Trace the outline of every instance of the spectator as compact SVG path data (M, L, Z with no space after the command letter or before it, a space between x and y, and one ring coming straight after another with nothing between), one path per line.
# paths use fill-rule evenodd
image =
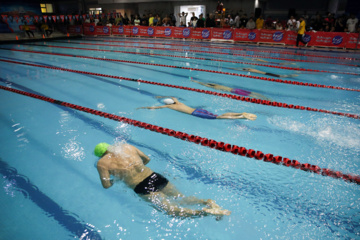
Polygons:
M223 10L223 3L219 1L218 2L216 9L216 13L221 14L222 14Z
M186 18L188 14L187 12L186 15L183 11L181 15L179 12L180 24L181 26L185 26L186 28Z
M278 20L277 20L275 25L275 29L278 30L283 30L283 26L281 22Z
M170 17L171 21L171 26L176 26L176 20L175 16L171 13L169 17Z
M42 31L43 30L47 37L49 37L52 33L53 31L49 29L49 25L48 27L47 23L43 22L41 26Z
M268 29L274 29L274 24L271 16L268 16L265 22L265 28Z
M287 23L287 30L291 31L295 31L296 29L296 18L295 20L294 16L291 16Z
M264 18L263 20L262 15L260 15L258 19L256 21L256 29L263 29L264 25Z
M170 26L171 20L167 14L164 19L163 17L162 24L163 22L162 26Z
M234 27L237 28L241 27L240 26L240 18L239 14L236 14L236 16L234 20L235 24L234 22Z
M202 12L199 16L199 18L197 22L197 27L202 28L206 27L205 26L205 17L204 19Z
M339 17L335 20L334 29L335 32L344 32L345 28L345 19L343 15Z
M30 38L30 32L34 38L34 34L33 31L31 31L29 26L28 26L26 21L25 21L23 26L23 30L25 31L29 38Z
M124 25L128 25L130 20L129 19L127 16L127 15L125 12L123 19L123 23Z
M212 14L208 14L208 17L206 19L206 27L210 28L211 27L216 27L215 18L214 20L214 15Z
M353 33L356 32L358 25L358 20L355 16L354 14L351 14L349 19L348 19L346 23L348 32L349 32Z
M161 19L158 14L156 14L153 20L153 26L161 26Z
M240 19L240 28L245 29L243 28L247 28L247 23L248 21L247 14L243 14Z
M149 17L149 21L148 19L149 26L154 26L154 18L150 12Z
M256 24L251 16L250 18L246 25L246 28L251 30L256 28Z
M305 30L306 24L304 19L305 18L301 16L299 20L300 23L297 34L296 46L298 47L299 46L299 42L301 42L306 45L304 46L307 47L307 41L306 43L303 39L304 34L305 36Z
M138 15L136 15L134 20L134 24L135 26L139 26L141 22L141 21Z
M195 28L197 25L198 18L196 17L194 12L192 12L192 15L194 16L192 16L190 21L188 25L190 26L188 27L192 27Z

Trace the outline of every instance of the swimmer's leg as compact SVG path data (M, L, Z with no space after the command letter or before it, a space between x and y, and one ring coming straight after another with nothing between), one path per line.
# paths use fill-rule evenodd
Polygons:
M217 116L217 119L243 119L256 120L257 116L255 114L247 113L243 112L245 113L227 113Z
M249 97L261 99L266 100L271 100L271 99L264 96L258 93L252 92L251 93L249 96Z
M283 78L285 77L288 78L296 77L300 75L294 74L290 74L288 75L278 75Z

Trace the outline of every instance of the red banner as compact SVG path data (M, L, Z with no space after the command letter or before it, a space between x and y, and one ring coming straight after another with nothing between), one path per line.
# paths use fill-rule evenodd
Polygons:
M64 22L65 16L64 15L60 15L60 20L61 18L62 22Z
M229 40L233 40L233 30L229 28L225 29L221 28L213 28L211 32L212 33L211 36L212 39L216 39Z
M34 25L26 25L28 26L30 30L35 31L36 30L36 26ZM24 25L19 25L19 29L22 30L23 30Z
M34 16L34 17L36 21L37 23L39 19L39 16Z
M346 43L346 48L357 48L359 49L360 47L359 34L355 33L348 33L348 37Z
M210 40L211 38L211 29L209 28L195 28L191 30L191 38L194 39L206 39Z
M144 37L154 36L155 29L153 28L155 27L138 26L131 26L131 34L134 36L146 36ZM126 32L125 35L127 35Z
M117 35L122 35L131 36L132 32L132 30L131 26L127 26L123 25L125 26L113 26L112 29L112 34Z
M158 37L172 37L173 31L173 27L155 27L154 32L155 36Z
M75 34L83 34L83 26L81 25L77 25L75 26L68 26L68 30L67 28L68 33Z
M84 34L87 35L109 35L111 34L111 30L110 27L106 26L97 26L91 25L85 26L84 24Z
M53 15L52 18L54 21L55 23L56 21L56 15Z
M190 28L178 27L173 27L172 30L172 36L175 38L190 38L191 36L191 30Z
M259 40L259 32L258 30L242 29L235 29L234 32L234 40L237 41L241 41L258 42Z
M346 33L328 32L307 32L306 34L310 35L310 40L309 45L314 46L322 46L337 47L341 48L345 47L345 42L346 44L347 37Z

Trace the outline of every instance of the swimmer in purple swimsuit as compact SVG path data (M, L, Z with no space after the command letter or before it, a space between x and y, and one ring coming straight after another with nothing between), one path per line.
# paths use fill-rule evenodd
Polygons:
M136 109L153 109L170 108L170 109L185 113L202 118L211 119L245 119L254 120L258 117L254 114L248 113L225 113L221 115L216 115L209 112L203 109L197 108L198 109L192 108L178 101L178 99L173 97L167 97L159 96L156 98L167 98L162 101L166 104L162 106L152 107L141 107Z
M191 81L202 85L208 87L218 90L229 92L239 95L244 96L248 96L252 98L256 98L266 100L272 100L260 94L237 88L233 88L225 86L219 84L209 83L204 83L199 81L193 80L191 80Z

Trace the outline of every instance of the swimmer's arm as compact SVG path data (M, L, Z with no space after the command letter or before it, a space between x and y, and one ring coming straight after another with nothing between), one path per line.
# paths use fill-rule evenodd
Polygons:
M205 83L195 80L190 80L193 82L200 84L204 86L210 87L209 84Z
M137 151L145 166L148 162L149 164L150 158L151 157L149 157L144 153L140 150L138 148Z
M108 188L112 186L113 185L113 181L114 180L110 179L110 174L108 170L98 166L97 169L99 173L101 182L103 187L107 189Z
M159 106L155 107L157 106L149 107L140 107L136 109L156 109L165 108L169 107L166 105L162 105L164 106Z

